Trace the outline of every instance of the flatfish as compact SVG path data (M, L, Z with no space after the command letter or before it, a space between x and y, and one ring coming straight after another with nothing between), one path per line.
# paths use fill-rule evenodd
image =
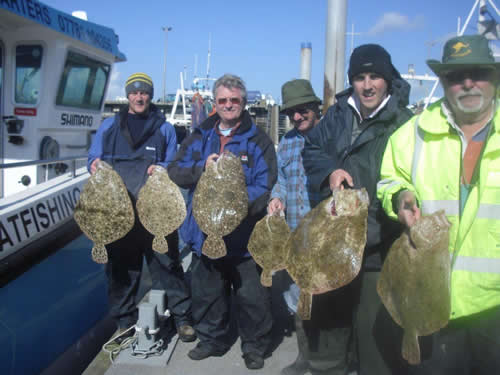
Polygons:
M352 281L360 271L367 234L367 219L369 200L366 190L362 189L353 189L337 190L333 192L332 196L324 200L304 217L288 240L289 254L286 269L301 291L297 311L298 315L304 320L311 319L312 295L324 293L341 287Z
M136 206L139 219L145 228L155 236L152 245L153 250L162 253L168 252L168 245L165 237L180 227L186 216L186 208L184 199L181 192L176 184L171 181L165 168L160 166L156 166L144 185L139 192Z
M113 170L111 166L104 161L100 161L97 165L96 171L89 179L83 188L82 192L74 210L74 219L84 234L95 243L92 249L92 259L98 263L106 263L108 259L105 245L115 241L125 236L132 228L135 220L133 207L125 185L117 172Z
M261 280L262 285L268 287L272 286L272 272L285 269L290 247L286 245L291 233L290 229L281 210L279 214L267 215L257 222L250 237L248 245L248 249L254 260L262 267Z
M193 196L193 214L200 229L207 235L202 248L203 254L213 259L223 257L228 253L222 237L232 232L248 214L248 196L245 177L241 161L232 153L225 151L216 161L208 166L201 176Z
M443 210L428 216L424 216L411 227L409 231L405 231L393 244L385 260L377 286L377 290L385 306L396 323L404 329L402 348L402 355L411 365L420 364L420 349L417 336L429 335L439 330L447 325L451 310L450 277L449 229L450 225Z

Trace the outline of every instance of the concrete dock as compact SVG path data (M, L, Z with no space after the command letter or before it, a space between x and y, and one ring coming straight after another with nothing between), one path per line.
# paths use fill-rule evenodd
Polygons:
M85 375L157 375L161 374L176 375L221 375L228 374L235 375L252 374L256 375L267 374L279 374L280 370L294 361L298 353L293 322L294 318L288 311L281 295L289 280L283 270L273 276L273 285L271 289L274 321L273 332L273 342L269 353L265 360L265 367L260 370L247 370L242 357L239 338L237 336L235 325L233 330L234 343L229 351L222 357L212 357L199 361L193 361L187 355L188 351L195 347L198 341L187 343L181 342L175 335L168 344L164 354L159 357L151 357L144 359L138 359L131 356L130 349L123 350L111 364L108 353L101 351L83 373ZM185 257L183 262L186 268L190 261L189 257Z

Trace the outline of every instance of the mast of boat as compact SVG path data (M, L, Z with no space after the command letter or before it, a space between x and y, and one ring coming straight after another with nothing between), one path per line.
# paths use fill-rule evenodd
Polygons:
M211 33L209 33L208 53L207 60L207 66L206 77L207 83L209 80L210 70L210 66L211 48Z

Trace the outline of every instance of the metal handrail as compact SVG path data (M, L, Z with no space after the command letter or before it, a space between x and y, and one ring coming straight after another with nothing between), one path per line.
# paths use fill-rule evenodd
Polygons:
M71 161L87 159L89 155L81 155L79 156L67 157L63 158L47 159L36 160L21 162L12 163L4 164L0 164L0 169L4 169L20 167L35 165L38 165L53 164L65 161Z
M63 158L45 159L28 161L4 164L0 164L0 169L5 169L21 167L36 165L43 165L54 164L66 161L71 161L71 175L74 179L76 176L76 160L87 160L88 155L78 155L80 156L65 157Z

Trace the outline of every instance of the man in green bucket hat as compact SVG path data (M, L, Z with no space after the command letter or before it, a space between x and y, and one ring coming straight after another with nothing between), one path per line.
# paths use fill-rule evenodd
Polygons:
M283 103L280 110L288 116L293 128L284 135L279 144L277 153L278 169L278 179L272 191L270 201L268 205L268 213L272 215L280 211L285 212L287 222L291 230L295 230L301 220L309 211L311 207L311 201L319 203L319 196L309 189L309 185L302 162L302 153L305 141L304 135L319 122L320 118L319 106L321 101L315 94L310 82L304 79L294 79L282 85L282 97ZM295 322L299 352L297 360L282 370L280 375L295 375L304 373L308 368L309 352L301 319L296 316ZM289 286L284 293L284 299L291 313L296 313L298 300L300 292L298 286L289 279Z
M456 36L447 41L444 48L442 61L432 60L427 61L430 68L438 75L444 90L444 98L433 104L421 114L411 119L390 137L381 166L381 180L378 184L377 194L387 214L407 227L411 227L421 216L444 210L450 223L448 247L451 261L450 300L442 303L451 303L449 321L446 327L428 337L420 338L420 364L409 367L410 374L500 374L500 114L497 110L496 92L498 87L500 63L496 62L485 37L478 35ZM427 276L422 269L422 278Z

